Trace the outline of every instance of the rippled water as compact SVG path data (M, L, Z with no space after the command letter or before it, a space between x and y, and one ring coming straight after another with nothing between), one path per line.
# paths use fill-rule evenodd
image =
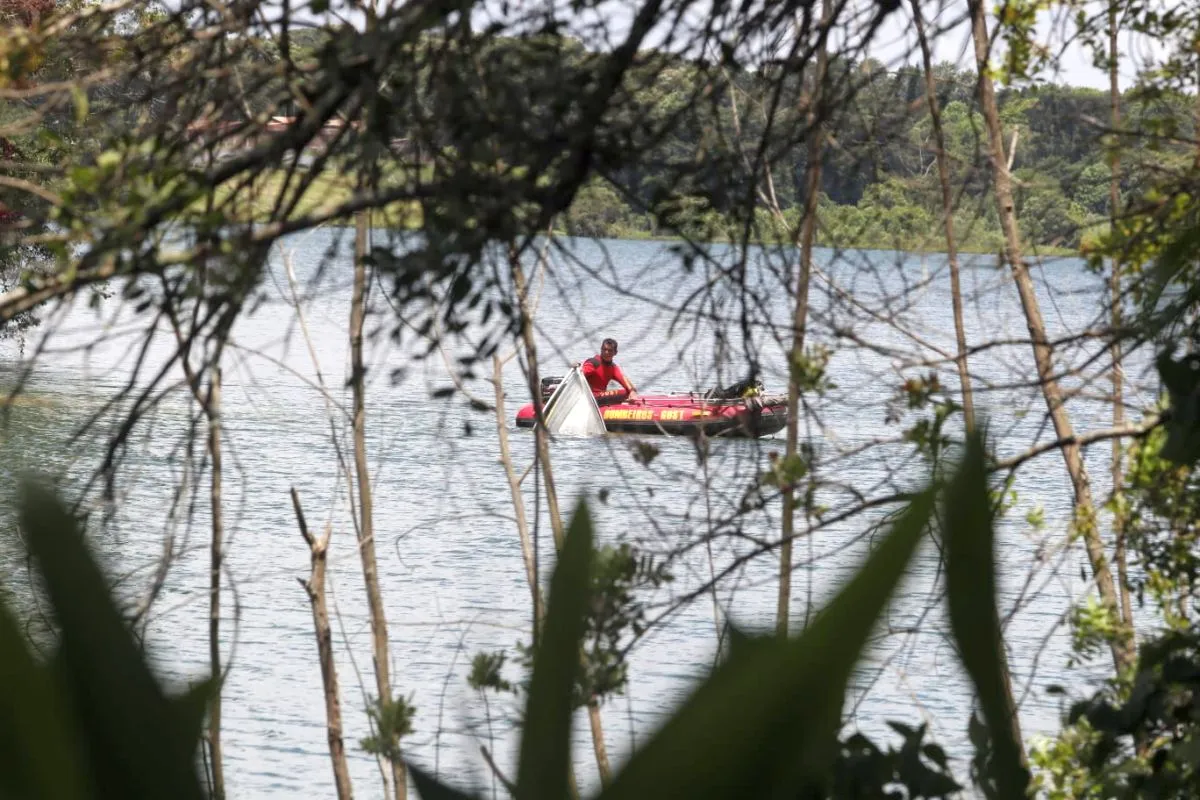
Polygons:
M351 768L360 797L381 794L376 765L355 744L367 731L363 695L373 692L369 633L346 494L330 433L330 415L276 257L261 305L239 322L225 367L226 481L229 589L223 598L229 674L223 697L227 787L234 798L333 794L310 609L297 579L308 573L308 551L296 530L287 490L299 489L312 526L333 526L330 575ZM410 336L391 343L392 311L375 295L368 416L381 580L390 625L394 683L418 708L410 753L462 785L488 782L477 747L487 743L505 765L513 759L512 702L478 698L464 682L472 653L511 646L527 637L529 600L492 414L471 410L461 397L431 400L431 390L451 385L441 356L414 362ZM813 297L813 339L834 348L829 395L813 399L804 434L832 460L822 472L829 523L798 545L793 613L798 623L854 570L871 539L881 510L832 521L857 502L920 484L927 468L903 446L854 449L905 427L885 423L886 403L902 380L901 362L937 358L954 344L943 258L823 251L817 254L841 292L820 281ZM619 362L643 392L700 389L740 377L741 322L731 297L723 293L702 307L712 314L732 315L731 362L712 368L721 348L710 322L675 318L673 310L712 274L702 266L689 273L662 243L576 241L569 253L557 253L536 314L544 375L595 352L603 335L620 339ZM629 692L603 707L608 744L616 763L647 735L711 665L716 646L715 606L744 626L766 628L774 622L775 552L746 559L777 532L777 508L718 526L710 547L688 546L672 565L676 580L648 600L656 626L633 650ZM187 397L179 391L164 400L125 455L121 502L110 525L96 531L98 545L129 599L142 597L169 532L179 552L148 626L148 639L163 674L180 681L207 670L207 495L184 496L180 514L170 514L174 487L188 482ZM555 442L553 463L565 509L587 494L603 540L630 540L662 555L695 543L712 520L729 520L769 450L782 451L781 436L756 442L713 442L706 462L686 439L655 440L662 452L647 468L635 459L627 437ZM1086 673L1066 671L1061 616L1081 590L1082 550L1062 551L1071 495L1060 460L1052 454L1027 465L1014 484L1018 500L1001 535L1002 610L1013 611L1007 632L1027 735L1055 730L1059 703L1043 690L1050 683L1080 684ZM81 441L65 445L66 436L127 381L146 324L109 298L94 312L81 303L56 315L27 389L53 405L18 408L1 444L4 465L66 470L80 479L96 466L112 415ZM854 693L852 723L886 737L885 720L927 721L953 755L966 756L963 732L971 701L937 607L935 551L926 545L863 666ZM317 361L335 403L333 428L346 437L345 365L350 273L345 246L326 264L326 250L347 232L323 231L289 240ZM1050 437L1041 400L1025 386L1032 372L1027 344L984 349L972 359L981 412L987 412L1004 455ZM1100 319L1102 282L1075 260L1057 260L1036 270L1051 335L1076 335ZM1018 340L1027 333L1010 279L985 258L964 272L971 342ZM768 390L783 391L780 352L765 325L789 320L786 295L761 263L747 273L767 300L745 323L768 368ZM504 368L508 426L520 468L532 459L532 436L511 424L527 393L516 361ZM1072 403L1077 428L1107 427L1107 406L1085 398ZM537 514L542 565L553 563L547 515L529 480L526 507ZM590 785L596 780L586 723L577 724L576 769ZM1110 449L1105 443L1087 451L1097 497L1103 498ZM1048 526L1039 534L1022 521L1027 510L1044 505ZM153 341L146 360L159 364L172 343L168 332ZM1082 364L1096 349L1070 346L1065 359ZM466 386L488 401L491 388L481 375ZM724 575L715 592L701 591L712 574ZM1131 383L1146 378L1136 362L1127 368ZM937 366L948 387L957 380L942 362Z

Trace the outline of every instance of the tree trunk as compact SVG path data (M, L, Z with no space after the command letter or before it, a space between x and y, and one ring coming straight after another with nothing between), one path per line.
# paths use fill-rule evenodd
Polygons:
M373 523L373 507L365 435L365 371L363 359L363 335L367 279L365 259L368 253L369 221L366 211L356 216L356 242L350 325L351 353L351 383L353 395L352 420L356 477L359 509L357 535L369 608L373 645L373 659L379 702L392 702L387 624L378 575ZM390 759L395 800L407 800L406 767L401 759Z
M509 260L514 286L519 299L520 329L527 360L527 378L537 421L534 429L536 450L541 468L556 551L562 548L565 538L565 532L560 512L549 456L548 439L542 420L543 403L541 393L536 342L531 315L528 305L528 285L523 268L515 251L510 249Z
M808 111L808 150L805 177L805 197L800 235L800 256L796 287L792 343L789 355L788 411L784 463L790 465L796 456L799 436L799 401L801 390L797 378L797 365L804 356L812 256L821 179L821 160L824 148L823 87L828 67L828 54L823 40L817 54L817 64ZM792 553L794 534L794 487L788 482L782 487L781 538L777 611L777 636L788 636L791 594ZM821 28L822 35L832 16L831 0L822 0Z
M1197 92L1193 107L1193 135L1195 139L1195 151L1193 163L1193 168L1200 169L1200 64L1198 64L1196 73L1197 85Z
M531 592L533 608L534 625L540 629L543 616L543 611L537 576L536 560L527 520L523 497L511 453L507 424L507 419L502 380L502 372L503 362L499 356L493 355L493 383L495 390L495 409L501 461L505 469L510 491L528 584Z
M607 787L611 781L611 767L604 738L601 714L597 698L592 697L589 701L587 706L595 756L602 787Z
M1118 66L1118 4L1112 1L1109 8L1109 65L1111 116L1114 146L1110 156L1110 227L1115 232L1121 207L1120 192L1120 143L1121 111ZM1113 391L1113 428L1121 428L1124 424L1123 378L1122 347L1119 339L1122 322L1121 290L1121 264L1119 252L1114 252L1111 259L1110 286L1112 339L1111 352L1112 365L1111 376ZM1126 543L1127 520L1121 502L1116 502L1113 521L1115 542L1114 557L1118 573L1117 577L1122 619L1128 630L1133 631L1133 620L1128 578ZM1113 496L1117 499L1122 490L1123 476L1121 438L1114 438L1112 442L1112 460L1111 475Z
M209 739L214 800L223 800L225 793L221 739L221 683L222 673L219 634L220 626L220 595L223 549L221 429L221 374L219 365L211 368L210 387L205 410L209 427L208 446L211 462L210 504L212 531L210 550L210 594L209 631L210 671L218 686L209 706Z
M1058 381L1054 374L1053 355L1031 277L1024 259L1015 214L1010 175L1004 158L1002 132L993 85L988 68L989 39L982 0L969 0L973 37L978 70L980 103L987 128L995 196L1006 244L1006 255L1019 295L1030 333L1035 363L1043 395L1058 439L1066 441L1061 449L1074 491L1074 517L1083 539L1101 601L1108 609L1114 623L1120 624L1121 617L1115 588L1098 528L1089 480ZM1133 654L1128 636L1119 636L1110 643L1114 666L1119 673L1133 665Z
M954 322L957 349L956 362L960 380L965 427L968 432L974 432L976 425L972 386L968 368L966 339L957 246L953 220L954 204L950 173L939 106L931 53L920 8L920 0L911 0L914 24L922 53L927 95L943 206L943 222L949 264ZM1011 673L1004 641L1002 637L997 647L1012 732L1022 763L1026 763L1026 753L1012 685ZM1016 137L1015 133L1009 156L1009 165L1015 151ZM997 618L997 631L1001 627Z
M339 687L333 652L331 629L327 605L325 576L330 535L328 531L320 539L309 533L296 488L291 488L291 495L299 529L310 549L311 571L309 579L299 581L306 591L311 605L323 684L327 724L327 737L338 800L352 800L352 790L345 750L342 728Z
M960 382L965 425L969 432L975 429L975 415L971 382L969 374L958 256L953 220L954 204L950 173L936 91L936 82L933 71L932 59L918 0L912 0L914 23L922 53L928 103L934 140L936 165L938 169L943 209L943 224L947 248L957 349L956 361Z
M522 266L515 250L510 249L508 256L514 287L518 298L518 312L520 316L520 331L526 354L526 367L528 384L537 422L534 428L536 454L541 470L556 552L560 551L565 541L565 531L560 512L551 465L547 433L542 422L543 409L537 355L537 350L529 301L529 287ZM602 783L607 784L610 777L607 766L607 757L601 762L599 754L605 751L601 721L598 714L594 719L588 714L592 725L593 745L598 755L597 761ZM571 798L579 798L579 793L572 760L568 765L568 785ZM534 570L535 581L531 589L537 595L540 591ZM540 624L535 629L534 637L540 637ZM536 602L539 608L544 606L539 598Z

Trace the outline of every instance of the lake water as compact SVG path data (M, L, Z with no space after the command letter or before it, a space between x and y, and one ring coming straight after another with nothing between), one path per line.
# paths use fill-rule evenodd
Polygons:
M332 796L318 664L308 602L295 578L308 576L308 553L294 523L288 490L299 489L312 527L333 526L329 579L348 748L358 796L381 795L376 765L356 744L368 731L363 708L372 688L369 632L345 483L340 477L330 417L277 254L263 286L263 302L239 321L225 363L227 582L223 737L229 795L239 797ZM391 342L394 314L377 290L370 319L368 427L381 581L390 626L394 685L416 705L415 734L405 742L412 757L461 785L492 786L477 749L482 742L512 766L514 702L492 697L487 704L465 684L472 654L527 641L529 598L492 414L471 410L462 396L431 400L431 391L452 385L440 355L417 362L411 334ZM743 626L765 629L774 622L777 556L761 547L778 535L778 503L750 515L736 512L746 487L784 445L781 435L760 441L713 441L707 461L684 439L654 440L661 453L648 467L636 460L628 437L559 441L553 444L554 469L565 511L588 495L601 539L631 541L672 560L675 581L646 598L655 626L632 650L629 691L603 708L609 752L618 765L711 666L716 646L714 604ZM769 391L784 392L782 348L790 302L777 276L784 255L754 253L743 296L724 288L716 268L736 252L723 246L689 272L666 244L580 240L553 254L536 315L544 376L595 353L604 335L620 340L618 361L643 392L698 390L742 377L744 345L760 352ZM958 380L938 353L952 351L954 341L945 259L880 252L817 252L824 271L813 292L812 339L834 350L828 373L836 388L810 401L801 433L823 453L821 500L831 520L866 501L921 484L928 470L906 445L869 443L895 439L916 417L887 424L885 406L903 380L933 368L911 366L933 359L947 388ZM169 535L177 555L145 631L163 676L180 682L207 670L207 479L171 509L175 490L196 481L202 443L189 451L187 395L178 389L158 404L125 453L117 506L94 540L131 602L143 597ZM1095 670L1065 668L1069 649L1062 616L1083 593L1083 550L1064 541L1071 496L1060 458L1053 452L1027 465L1015 479L1016 503L1001 532L1002 606L1026 735L1055 731L1062 705L1044 686L1062 682L1081 692ZM17 409L3 439L1 469L63 470L81 481L94 469L120 409L106 414L77 442L66 437L128 381L149 321L110 297L92 311L83 301L55 312L42 329L54 335L26 346L26 359L42 346L26 389L52 405ZM925 721L954 757L969 757L964 732L971 701L938 604L936 552L923 547L859 674L850 702L851 724L888 741L886 720ZM970 342L1001 342L972 356L978 399L1005 456L1052 437L1033 376L1026 329L1011 279L988 257L964 269ZM323 230L287 242L305 297L303 307L341 446L347 446L348 232ZM851 573L877 532L880 509L829 522L796 546L793 612L797 627ZM1076 260L1056 260L1034 270L1052 337L1076 336L1103 321L1102 281ZM511 423L528 394L516 361L504 369L508 425L519 469L531 462L532 436ZM1109 407L1085 392L1071 404L1078 430L1109 426ZM1063 362L1103 375L1095 344L1084 340L1061 348ZM536 505L531 478L526 506L539 520L540 563L552 564L553 551L544 501ZM597 782L583 716L576 726L576 768L587 785ZM1106 495L1109 443L1087 450L1097 500ZM165 331L145 351L147 364L159 365L173 343ZM1131 386L1150 381L1143 357L1126 367ZM1024 522L1026 511L1044 506L1047 525L1039 532ZM466 383L469 392L491 401L491 386L481 376ZM21 584L24 565L10 557L8 582ZM1144 408L1150 396L1135 393L1129 402ZM676 315L684 301L700 315ZM1108 390L1099 378L1090 394Z

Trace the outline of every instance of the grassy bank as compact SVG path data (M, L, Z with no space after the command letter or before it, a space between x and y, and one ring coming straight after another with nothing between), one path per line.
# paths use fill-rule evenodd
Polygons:
M290 202L296 195L302 180L309 176L298 169L290 178L287 169L262 171L247 189L226 184L217 191L217 204L229 202L228 215L239 222L263 222L276 218L276 209L281 197ZM326 170L314 176L297 201L288 217L324 216L334 212L355 195L357 179L353 174ZM398 201L374 212L376 224L394 228L416 229L421 226L421 208L413 201ZM334 220L341 224L352 224L353 220L348 217ZM192 210L201 210L199 205Z
M56 402L46 397L22 393L15 395L0 393L0 410L11 407L26 407L49 408L56 405Z

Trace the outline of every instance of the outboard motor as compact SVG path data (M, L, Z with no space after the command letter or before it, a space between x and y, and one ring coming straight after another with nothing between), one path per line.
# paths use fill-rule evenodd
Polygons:
M562 380L562 376L552 376L541 378L541 389L543 401L548 400L553 394Z
M739 399L761 395L764 389L762 381L752 376L748 378L725 387L719 387L709 390L705 396L709 399Z

